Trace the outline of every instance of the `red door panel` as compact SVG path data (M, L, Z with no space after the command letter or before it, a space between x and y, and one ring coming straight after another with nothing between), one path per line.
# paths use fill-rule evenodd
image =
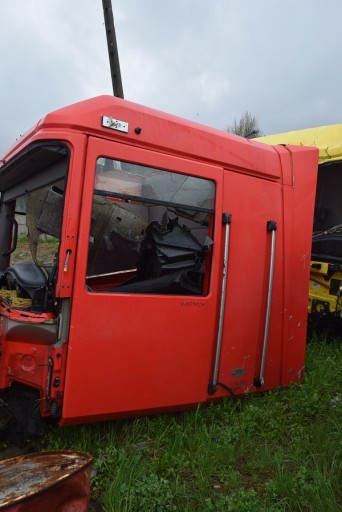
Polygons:
M267 221L274 220L277 225L276 234L274 275L267 354L267 361L264 390L277 385L280 377L280 363L282 340L283 304L282 289L283 284L282 237L283 230L282 203L282 190L280 184L232 172L225 172L224 183L224 204L223 209L231 214L226 300L222 342L221 359L219 370L219 380L227 385L236 393L245 393L254 389L254 379L259 376L265 323L270 264L271 242L272 233L267 230Z
M103 156L184 173L203 178L209 177L216 182L216 209L221 207L223 169L113 143L92 139L89 144L82 208L82 214L76 261L76 270L71 312L70 333L62 423L86 420L105 419L116 415L167 408L176 408L205 401L212 362L212 353L216 332L219 264L221 264L220 215L216 216L214 228L210 285L209 293L205 296L187 296L148 294L91 292L85 284L96 158Z

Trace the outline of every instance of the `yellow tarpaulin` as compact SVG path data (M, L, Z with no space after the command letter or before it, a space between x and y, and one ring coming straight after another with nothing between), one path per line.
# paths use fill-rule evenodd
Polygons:
M314 146L319 148L319 163L330 161L342 160L342 124L334 125L324 126L277 134L253 139L257 141L273 145L277 144L290 145Z

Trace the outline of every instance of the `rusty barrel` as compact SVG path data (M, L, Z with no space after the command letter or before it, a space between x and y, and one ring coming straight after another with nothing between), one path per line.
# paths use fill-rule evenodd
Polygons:
M36 512L40 511L55 512L88 512L90 489L90 466L92 458L89 454L77 451L66 451L50 451L28 454L5 460L0 462L0 510L8 512Z

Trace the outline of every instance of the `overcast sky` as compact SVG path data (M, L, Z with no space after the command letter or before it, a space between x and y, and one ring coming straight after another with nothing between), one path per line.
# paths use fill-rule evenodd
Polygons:
M221 129L240 117L247 110L257 117L262 131L267 134L315 126L342 122L342 68L341 64L342 44L341 30L342 0L112 0L125 98L155 108ZM112 89L101 0L0 0L0 120L0 154L31 126L48 112L77 101L101 94L112 94Z

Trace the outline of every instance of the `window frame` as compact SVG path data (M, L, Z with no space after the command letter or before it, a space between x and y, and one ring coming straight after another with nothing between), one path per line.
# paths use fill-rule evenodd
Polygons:
M207 231L204 238L211 241L211 245L213 244L215 217L215 210L217 189L215 179L207 176L199 176L194 173L180 171L177 169L173 169L152 165L135 161L115 158L101 154L95 159L95 170L92 194L92 219L94 212L94 199L96 196L116 199L120 202L132 203L141 205L158 206L165 207L169 213L168 208L177 209L190 212L195 212L208 215ZM184 182L175 193L179 191L188 178L201 181L205 184L210 184L210 188L208 199L213 205L213 207L197 206L144 196L118 192L114 190L110 190L98 188L96 184L96 180L98 176L98 164L100 159L105 159L113 162L113 169L105 172L111 172L117 169L121 172L126 172L134 176L134 173L130 173L128 169L117 168L115 165L133 165L140 168L139 176L144 176L144 170L154 170L158 173L168 173L171 179L174 174L181 175L185 178ZM203 280L201 293L176 293L176 295L193 296L208 296L212 261L212 247L205 247L204 243L202 247L203 255L205 250L208 253L202 256L202 264L205 269L202 273ZM125 291L120 289L120 285L115 285L112 287L95 289L89 285L90 279L95 277L100 278L106 276L124 274L130 269L123 269L110 272L106 272L93 275L89 274L87 269L86 277L87 289L92 293L98 293L102 292L115 294L120 293L125 293ZM195 223L199 226L204 226L205 223L188 218L190 222ZM87 268L89 265L90 243L87 258ZM192 228L186 228L194 239L196 237L191 232ZM128 293L145 293L144 291L131 291ZM158 294L158 290L146 293ZM160 295L170 295L165 292ZM186 219L185 214L182 220ZM147 172L144 177L147 178ZM176 219L180 218L176 215ZM183 227L185 231L185 225Z

